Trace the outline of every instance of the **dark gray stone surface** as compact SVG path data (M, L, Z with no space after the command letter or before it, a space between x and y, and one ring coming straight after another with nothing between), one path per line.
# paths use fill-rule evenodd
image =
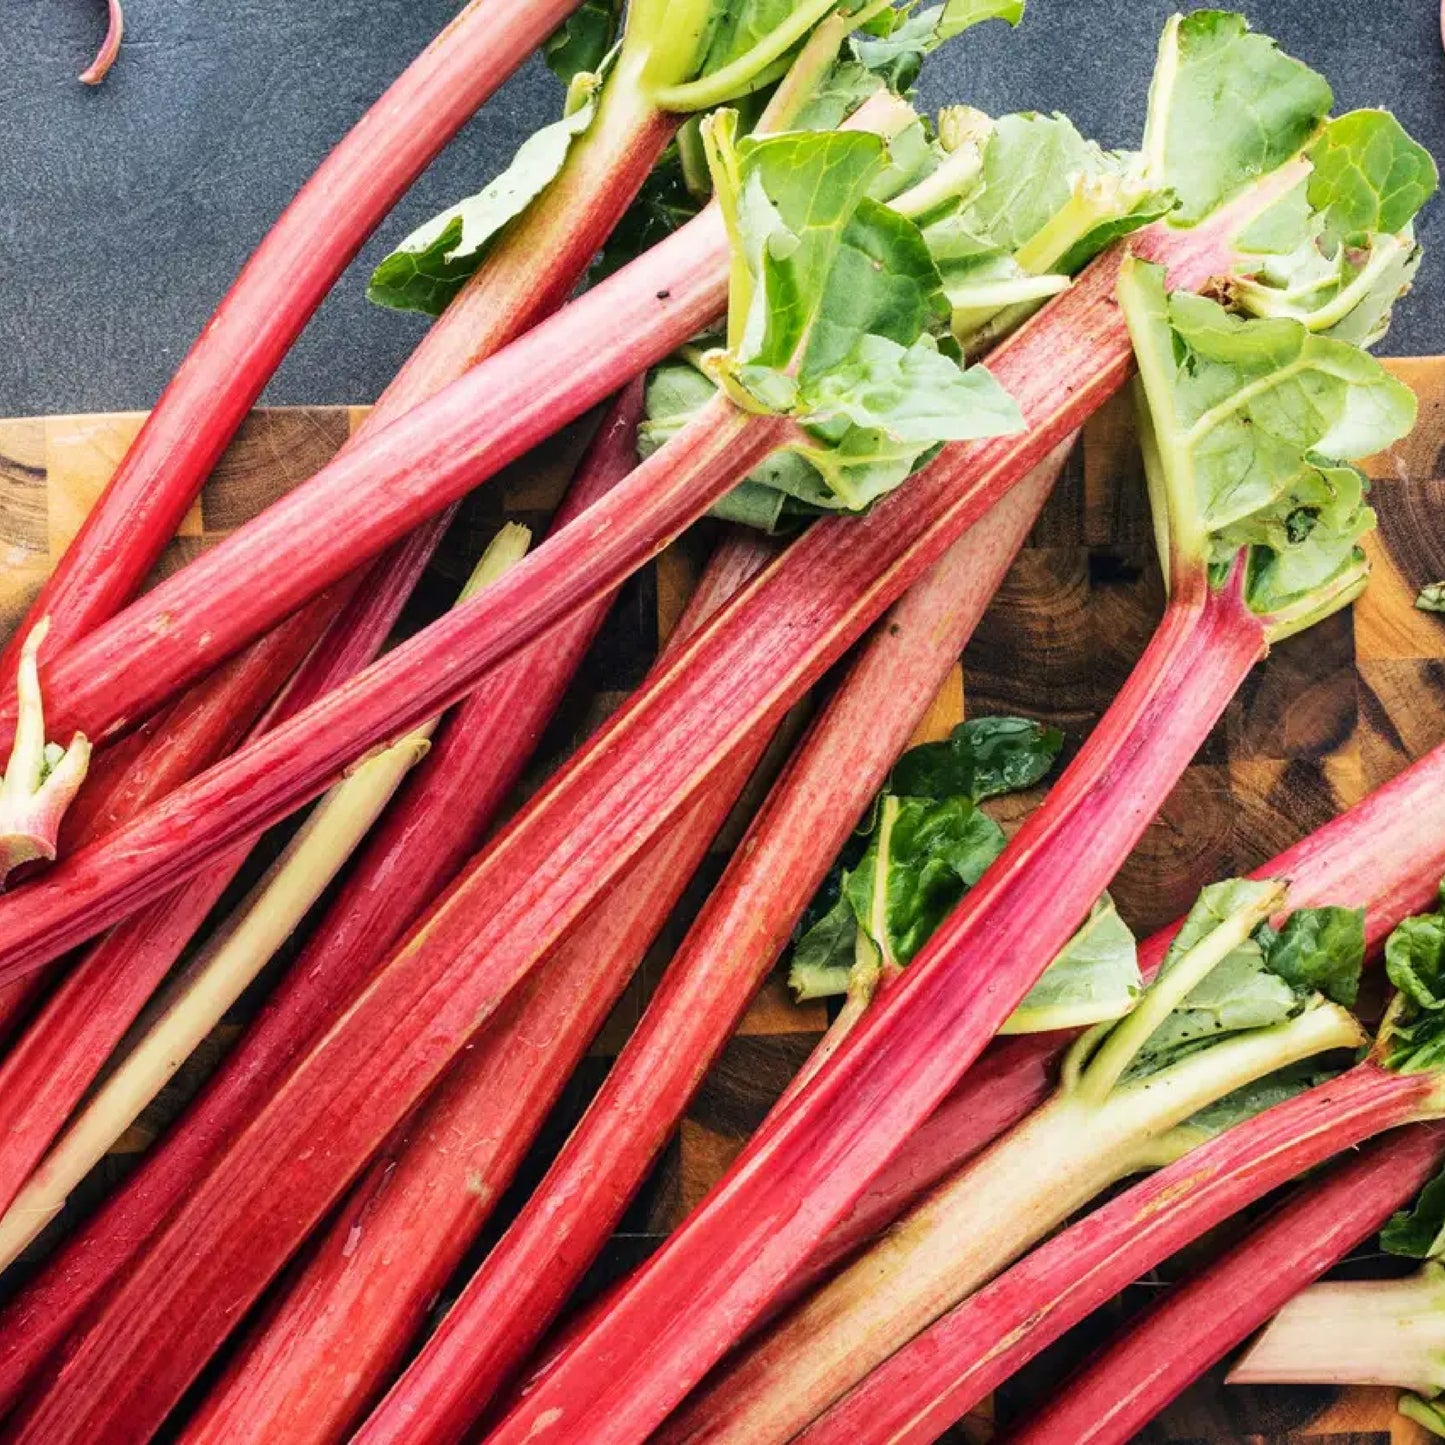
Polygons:
M457 8L457 0L235 0L127 0L128 42L109 80L93 91L74 81L100 41L104 0L0 0L0 415L149 406L256 241L329 148ZM1158 28L1175 6L1167 0L1031 0L1030 16L1015 35L995 25L949 47L926 74L923 96L931 106L963 99L992 110L1027 107L1064 109L1089 133L1113 145L1136 142ZM267 396L273 402L318 403L369 400L394 372L417 335L417 321L371 309L361 295L368 267L412 225L495 174L524 136L555 112L558 91L535 65L515 78L437 162L343 280L284 365ZM1331 77L1341 108L1387 104L1439 155L1445 155L1445 63L1434 0L1249 0L1251 21ZM1432 258L1385 349L1401 354L1445 351L1445 253ZM1445 242L1445 206L1437 204L1424 225L1426 244Z

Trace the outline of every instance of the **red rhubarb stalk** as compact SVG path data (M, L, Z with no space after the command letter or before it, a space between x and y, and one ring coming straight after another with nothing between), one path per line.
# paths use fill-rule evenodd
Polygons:
M529 757L603 618L610 601L605 598L486 680L434 737L432 751L386 817L302 956L202 1097L148 1157L138 1174L74 1237L66 1242L58 1259L11 1305L0 1333L0 1410L12 1403L28 1378L273 1090L289 1066L341 1011L424 908L440 893L478 844ZM560 526L595 502L633 464L641 383L628 389L602 427L556 520ZM70 1021L84 1020L129 981L105 966L133 928L127 923L96 948L96 966L77 973L63 992ZM89 1032L71 1036L71 1045L37 1054L38 1044L15 1067L29 1067L29 1083L51 1101L76 1088L71 1052L95 1040ZM127 1009L137 1010L165 967L136 989ZM185 942L187 923L178 919L176 933L155 940L161 949ZM131 952L127 966L146 973L146 959ZM161 926L164 911L146 910L150 928ZM108 1039L113 1030L106 1013L98 1026ZM185 894L200 899L199 880Z
M487 593L454 610L287 724L173 795L145 817L58 865L17 898L0 900L0 979L34 968L204 865L207 855L281 817L321 791L361 750L436 713L525 640L653 554L718 489L787 439L793 423L775 417L738 417L717 402L575 525L561 530ZM661 730L706 750L726 736L720 756L774 707L786 707L976 519L1123 384L1132 365L1128 337L1114 297L1122 253L1110 252L1085 273L1072 289L996 352L989 367L1031 424L1023 436L952 445L894 501L886 498L861 525L852 519L823 519L791 549L784 574L711 645L711 632L673 666L698 677L698 695L733 696L753 710L734 734L721 708L705 726ZM1177 284L1199 287L1231 265L1234 218L1227 211L1192 232L1153 228L1136 241L1150 254L1169 259ZM783 626L791 666L743 638L747 628L767 636ZM642 696L681 701L664 673ZM493 362L514 357L549 330L544 322ZM408 431L431 402L382 432L382 440ZM686 228L659 247L692 249L698 232ZM485 363L436 401L467 387L494 363ZM607 290L603 285L557 315L559 320ZM536 365L555 368L559 359L551 353Z
M1384 1131L1439 1114L1439 1078L1431 1073L1394 1074L1369 1061L1340 1077L1234 1127L1127 1191L1040 1247L911 1342L799 1438L810 1445L930 1442L1041 1350L1136 1279L1211 1228L1302 1173Z
M51 728L100 738L136 723L181 687L417 526L418 518L435 515L706 327L724 308L729 268L727 237L714 206L635 261L433 396L339 455L314 476L57 658L42 675ZM652 510L634 510L625 533L632 571L718 496L700 491L693 509L662 489ZM888 132L913 111L886 92L860 106L848 126ZM617 584L584 568L547 612L547 623ZM10 744L15 708L8 702L0 724L0 752ZM503 645L509 651L527 640L511 628ZM557 553L556 538L536 556ZM268 587L253 585L264 573Z
M695 871L768 740L751 740L717 775L707 790L511 997L415 1117L403 1126L363 1179L324 1240L187 1428L187 1441L268 1441L283 1429L313 1442L341 1439L394 1371L435 1298L491 1213L576 1064ZM756 535L741 534L722 546L668 645L675 646L768 561L774 549Z
M675 124L631 88L610 85L594 121L546 192L503 237L383 396L357 436L378 430L520 333L563 299L616 223L670 136ZM450 522L450 510L399 544L366 571L344 581L232 660L177 704L172 717L129 775L139 782L109 790L100 806L78 827L116 824L230 750L247 715L258 713L296 663L296 652L325 637L267 725L293 713L372 662ZM245 857L244 847L224 858L184 895L158 901L150 918L127 926L130 955L111 940L74 975L64 995L31 1030L20 1055L0 1070L0 1080L43 1081L39 1087L7 1087L4 1096L14 1117L0 1121L8 1145L0 1154L0 1208L6 1206L119 1037L189 938L180 928L183 916L197 929ZM6 991L21 1008L40 986L19 984ZM576 516L583 507L573 503L562 516ZM121 994L111 980L112 973L125 980ZM103 1011L95 1008L97 993L107 1000ZM588 501L602 492L583 488ZM227 714L243 720L226 727Z
M655 1260L677 1251L685 1263L711 1250L718 1268L706 1281L691 1269L644 1269L608 1315L509 1416L497 1438L518 1440L550 1419L567 1418L590 1439L634 1440L656 1427L752 1320L760 1315L836 1219L842 1218L903 1137L926 1118L1019 1003L1045 964L1062 950L1264 649L1262 630L1231 593L1209 593L1186 602L1177 597L1135 672L1077 757L1005 852L858 1026L834 1059L749 1148L751 1167L728 1175L705 1206L677 1231ZM620 1368L631 1402L620 1401L591 1370L592 1359L624 1336L640 1358L637 1372ZM673 1347L656 1340L644 1346L635 1331L645 1303L652 1316L681 1322ZM575 1414L555 1401L572 1398L574 1370L585 1372L586 1410ZM865 1070L873 1038L890 1040L885 1063ZM715 1222L731 1215L746 1221L730 1239ZM852 1113L866 1100L869 1128L860 1130ZM889 1022L907 1017L906 1030Z
M40 617L50 617L49 654L58 655L132 599L199 492L202 484L304 325L370 234L474 111L576 6L576 0L472 0L376 103L319 167L258 248L187 356L118 470L32 607L20 636ZM0 678L9 683L18 661L18 643L12 643L0 663Z
M799 748L672 963L642 1021L548 1175L426 1347L357 1436L368 1443L460 1439L533 1350L612 1231L789 937L802 911L952 667L1043 503L1062 458L1054 458L975 527L898 603Z
M1405 917L1432 904L1445 871L1445 747L1438 747L1347 811L1257 869L1252 878L1289 878L1292 907L1311 908L1329 905L1365 909L1366 944L1373 950ZM1056 1066L1075 1034L998 1039L872 1183L810 1263L809 1274L816 1274L877 1234L910 1205L1045 1100L1054 1086ZM1145 981L1152 979L1180 925L1177 921L1140 945L1139 962Z
M1130 373L1129 341L1113 295L1121 258L1114 252L998 352L990 366L1032 423L1026 436L956 445L863 519L823 520L698 636L542 791L413 935L394 961L281 1087L228 1156L180 1209L109 1303L47 1397L46 1426L91 1441L166 1409L238 1315L237 1301L252 1299L519 976L534 964L741 739L781 714L1004 491L1073 432ZM241 787L225 785L185 817L189 848L215 827L217 803L251 803L295 768L271 766L294 748L303 757L355 728L336 752L352 758L377 719L358 724L358 703L380 679L401 727L413 705L422 718L470 680L472 660L439 684L437 662L413 669L410 663L456 619L477 619L479 597L308 711L305 728L283 727L232 763L172 797L195 800L229 770ZM1177 284L1199 286L1231 264L1228 218L1189 233L1154 231L1142 244L1171 260ZM26 892L31 911L60 874L97 850L86 850ZM305 1145L322 1118L329 1147L323 1154ZM195 1251L193 1230L203 1218L214 1250ZM941 1078L921 1115L945 1092L953 1077L934 1059ZM1220 653L1211 667L1237 676L1244 664ZM1124 807L1117 825L1127 836L1143 823ZM1184 766L1161 738L1165 774ZM909 997L919 974L912 970L893 998ZM1154 765L1137 758L1129 771L1149 778ZM1094 899L1090 895L1067 923L1066 937ZM495 611L479 630L495 641Z
M1124 1445L1186 1388L1266 1322L1292 1298L1379 1229L1395 1210L1405 1207L1438 1170L1445 1147L1445 1125L1425 1124L1401 1131L1375 1143L1333 1169L1327 1178L1306 1183L1240 1244L1177 1287L1115 1338L1076 1376L1055 1391L1044 1408L1006 1436L1010 1445L1044 1445L1064 1439L1080 1445Z
M1149 406L1146 459L1173 594L1166 618L1135 674L1073 765L1004 855L819 1074L766 1126L696 1214L654 1256L609 1311L517 1408L497 1433L498 1442L583 1436L596 1441L631 1441L652 1432L736 1339L769 1308L792 1274L981 1052L1102 892L1266 643L1348 602L1363 586L1366 563L1351 541L1371 519L1360 508L1361 481L1346 469L1324 575L1301 591L1271 595L1273 571L1207 522L1225 479L1207 449L1223 424L1251 437L1241 411L1313 366L1350 365L1375 390L1388 423L1380 432L1353 438L1367 452L1398 438L1413 423L1413 397L1357 351L1345 358L1299 329L1289 334L1300 355L1275 375L1209 370L1213 404L1196 408L1195 372L1177 360L1188 335L1233 324L1220 307L1191 296L1171 303L1159 269L1131 257L1120 267L1119 298L1138 352ZM1307 468L1309 450L1327 428L1300 437L1300 465Z

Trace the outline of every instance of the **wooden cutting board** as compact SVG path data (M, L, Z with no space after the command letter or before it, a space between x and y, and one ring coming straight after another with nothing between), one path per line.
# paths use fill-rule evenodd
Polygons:
M1382 527L1371 543L1376 576L1357 608L1282 646L1250 679L1117 879L1113 893L1141 936L1180 913L1206 881L1253 868L1370 791L1445 737L1445 623L1412 607L1419 587L1445 577L1445 358L1390 363L1421 397L1421 424L1411 439L1370 466ZM938 736L963 714L1018 712L1060 725L1074 750L1105 709L1146 641L1164 603L1128 411L1116 404L1093 422L1027 547L920 732ZM640 1257L708 1189L806 1054L826 1022L818 1008L796 1009L776 983L766 990L703 1089L672 1148L598 1271L598 1282ZM0 420L0 636L11 630L136 433L143 413ZM1230 1390L1206 1381L1140 1438L1152 1442L1324 1442L1347 1445L1426 1438L1395 1414L1387 1391ZM363 407L260 410L244 428L159 566L163 574L206 548L320 466L366 413ZM692 537L628 584L544 750L550 760L564 754L637 683L688 595L702 552ZM414 627L445 604L503 517L542 526L560 494L582 442L569 434L470 498L405 623ZM633 1023L688 920L687 907L668 929L564 1100L518 1190L533 1183ZM1057 1379L1064 1362L1105 1327L1103 1321L1039 1363L997 1397L990 1408L1005 1420ZM729 827L688 896L694 909L721 870L739 827ZM144 1148L172 1099L128 1136L127 1148ZM985 1440L990 1428L984 1411L958 1437ZM1147 1283L1109 1312L1113 1317L1148 1297ZM126 1163L110 1160L96 1185L111 1183Z

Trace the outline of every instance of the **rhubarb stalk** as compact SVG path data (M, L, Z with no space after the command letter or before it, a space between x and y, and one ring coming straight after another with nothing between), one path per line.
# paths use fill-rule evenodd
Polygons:
M230 1153L159 1235L35 1409L50 1437L96 1439L167 1406L247 1299L251 1299L518 976L534 962L743 736L781 711L1005 489L1076 428L1129 375L1128 339L1113 296L1121 259L1115 252L996 353L993 369L1033 424L1027 437L955 446L861 522L823 520L665 668L531 804L422 926L390 967L292 1074ZM1191 231L1149 231L1138 244L1153 258L1169 260L1175 284L1200 287L1232 266L1236 225L1299 178L1279 170ZM758 1262L785 1277L811 1246L828 1209L801 1223L744 1248L734 1279L751 1291ZM387 726L403 724L407 705L433 711L446 686L411 666L419 645L413 641L370 670L410 701ZM953 1082L944 1048L933 1047L924 1066L926 1097L904 1112L915 1123ZM308 722L344 730L358 722L354 686L309 712ZM859 1033L864 1038L929 979L915 966ZM843 1141L808 1149L796 1178L804 1192ZM1155 774L1151 759L1129 755L1122 792ZM892 1088L855 1097L854 1106L885 1114L894 1108ZM719 1249L713 1279L699 1283L695 1305L714 1292L733 1266ZM1134 837L1142 819L1110 817L1109 839ZM323 1158L304 1146L323 1116L330 1146ZM216 1248L196 1252L193 1232L202 1220ZM832 1067L799 1101L813 1101L839 1071ZM1245 660L1216 655L1211 663L1239 676ZM873 1170L865 1168L846 1190L850 1201ZM205 832L209 815L194 814L187 826ZM1165 757L1158 769L1176 772L1185 759ZM1078 856L1089 856L1099 839L1090 833ZM329 732L308 730L311 750ZM476 617L480 598L455 615ZM767 1191L797 1192L770 1179ZM856 1041L835 1062L857 1057ZM1250 177L1270 167L1256 157ZM1092 895L1066 924L1072 930Z
M97 739L134 724L183 686L416 527L418 518L435 516L707 326L724 308L727 238L716 208L710 208L637 261L585 293L505 348L416 405L338 455L326 467L114 618L68 646L43 672L48 709L62 722L73 716L104 720L86 725ZM864 102L849 124L888 135L916 121L910 106L885 91ZM458 325L459 365L476 354L476 342ZM478 285L462 305L486 313L485 285ZM543 252L530 247L516 259L529 273ZM0 712L0 747L8 742L14 714ZM624 208L631 195L622 187L605 197ZM432 342L439 365L453 341ZM263 570L271 585L259 590L250 583ZM348 516L347 529L335 528L336 515ZM405 371L396 384L412 385Z
M900 482L937 435L988 436L1017 427L1017 410L991 376L978 367L965 372L941 354L923 328L935 313L939 278L915 230L866 195L886 156L873 135L856 132L784 135L751 143L750 155L761 168L774 166L792 224L813 226L815 239L798 257L800 275L817 293L790 337L782 326L764 334L763 347L797 347L804 386L782 372L778 384L795 389L788 411L757 413L717 395L663 451L653 455L602 501L560 531L497 586L458 609L289 722L90 849L80 851L27 892L23 926L38 946L24 951L0 941L0 979L56 956L63 946L130 912L176 878L199 870L243 811L254 828L314 795L314 770L266 766L270 787L233 792L224 775L249 771L264 751L290 752L305 730L318 769L354 756L398 724L410 727L464 692L479 675L572 609L595 600L601 584L614 587L773 452L796 447L834 470L840 493L861 494L857 506ZM867 307L840 323L828 304L841 305L852 254L843 244L853 223L877 229L888 258L869 272L889 337L866 331L874 318ZM177 840L173 823L197 798L219 785L231 800L220 813L208 808L210 840L192 831L184 857L175 852L175 872L154 852L145 867L135 849L138 832L148 832L169 858ZM859 370L848 360L810 376L806 367L814 350L836 357L838 340L852 333L865 352L882 352ZM44 914L43 893L71 914L76 928L69 936L52 916L41 941L35 929ZM850 183L819 190L808 177L842 167ZM769 370L730 351L721 363L758 378ZM853 387L872 428L846 421ZM1034 464L1066 431L1026 450L1024 461ZM428 407L423 405L381 434L390 437ZM822 415L831 417L832 442L818 437ZM425 698L431 702L419 718L399 719ZM912 576L937 557L937 546L922 557ZM273 787L290 795L287 803L263 796ZM983 506L966 507L961 525L975 519ZM543 324L515 345L527 346L547 328ZM898 434L894 436L888 406L899 408ZM895 338L901 333L918 337L907 349ZM114 856L123 839L129 866ZM109 853L104 879L95 867ZM356 693L374 700L358 710Z
M436 724L431 721L364 763L323 798L269 870L152 1009L152 1020L68 1125L24 1188L6 1195L0 1219L0 1269L5 1269L62 1207L71 1192L195 1050L303 920L378 819L407 774L427 752ZM489 585L525 554L530 533L508 523L488 547L467 586L467 593Z
M741 790L766 739L759 737L733 758L694 807L653 847L515 993L415 1117L407 1122L373 1165L326 1236L188 1426L187 1441L269 1441L282 1426L315 1442L342 1438L392 1372L435 1298L492 1211L568 1077L682 892ZM722 545L668 644L674 648L767 562L771 549L746 533Z
M1368 1146L1318 1181L1307 1181L1242 1243L1169 1292L1049 1398L1042 1409L1007 1434L1008 1445L1042 1445L1064 1438L1082 1445L1124 1445L1184 1389L1262 1325L1297 1292L1341 1260L1420 1190L1439 1166L1445 1147L1445 1126L1429 1124L1402 1130ZM1374 1348L1371 1336L1357 1329L1350 1340L1350 1350Z
M894 608L799 748L674 959L659 990L593 1103L520 1216L497 1244L434 1336L360 1432L360 1440L418 1442L460 1438L531 1353L612 1231L795 925L799 914L954 663L1046 498L1061 457L1046 464L962 539ZM564 1257L554 1249L558 1237L569 1241Z
M1134 1280L1223 1220L1302 1173L1385 1130L1442 1117L1445 1105L1439 1068L1442 1022L1439 959L1431 956L1409 971L1388 963L1392 981L1402 985L1389 1007L1370 1057L1344 1074L1235 1126L1061 1232L915 1338L800 1437L811 1445L848 1440L865 1444L931 1441L1048 1344ZM1441 915L1424 920L1438 933ZM1418 921L1406 920L1395 939Z
M137 1175L62 1247L60 1258L13 1304L0 1355L0 1409L11 1404L26 1380L267 1097L290 1065L332 1021L476 847L518 777L605 614L610 598L550 633L545 647L527 650L479 687L448 721L398 804L388 815L299 960L203 1095L147 1157ZM3 1075L15 1083L5 1094L37 1095L36 1106L24 1109L30 1162L37 1160L91 1075L76 1064L104 1056L113 1045L117 1026L108 1008L118 984L109 964L139 971L143 978L120 1028L154 987L201 921L189 907L151 909L111 933L95 950L94 965L69 978L55 1004L58 1024L87 1026L84 1033L31 1031ZM584 510L631 469L642 388L627 390L604 422L553 525ZM203 917L215 900L194 885L185 893ZM22 1138L13 1123L4 1157L21 1159ZM242 856L221 865L227 881Z
M1311 994L1315 980L1351 1001L1363 950L1362 922L1344 913L1294 914L1279 937L1338 932L1287 985L1271 963L1277 946L1254 942L1253 934L1278 909L1288 891L1280 883L1235 881L1205 891L1155 982L1123 1020L1085 1034L1069 1053L1055 1097L933 1193L871 1248L734 1359L660 1434L665 1441L786 1442L951 1305L959 1302L1114 1182L1184 1154L1207 1136L1196 1117L1230 1096L1235 1110L1241 1094L1296 1062L1365 1041L1348 1010ZM1251 1000L1235 1025L1220 1014L1206 1023L1207 995Z
M1008 853L803 1093L765 1128L713 1193L505 1421L497 1441L561 1438L630 1442L649 1433L754 1320L915 1127L922 1123L1005 1020L1102 890L1270 635L1285 636L1348 601L1364 582L1356 535L1370 523L1358 474L1309 460L1339 448L1362 456L1411 423L1413 402L1350 344L1314 337L1298 322L1236 320L1210 302L1178 293L1169 301L1156 268L1132 258L1121 265L1120 297L1140 359L1151 426L1145 451L1172 590L1169 615L1129 685L1043 808L1027 823ZM1224 101L1215 66L1220 42L1248 44L1242 20L1211 11L1167 28L1144 149L1168 162L1179 136L1170 117ZM1393 419L1369 440L1351 436L1358 415L1339 390L1329 418L1295 432L1286 395L1320 365L1387 386ZM1293 431L1293 440L1270 462L1268 483L1248 495L1235 488L1255 444L1270 450ZM1251 59L1280 68L1280 83L1321 103L1306 74L1262 43ZM1295 114L1290 145L1311 134Z
M1289 878L1292 898L1301 908L1320 908L1330 901L1365 912L1365 942L1372 952L1406 915L1432 903L1445 868L1445 746L1429 753L1352 808L1259 868L1253 878ZM1047 1098L1070 1036L998 1039L871 1185L810 1264L810 1271L820 1271L878 1233L910 1205ZM1177 922L1140 945L1139 962L1143 978L1151 980L1180 926Z
M187 356L125 459L30 610L21 637L43 616L51 619L50 651L57 656L117 611L135 594L198 494L203 483L295 338L374 228L471 115L576 6L574 0L472 0L328 156L263 241ZM13 678L20 656L14 643L0 665L0 680Z
M643 10L629 22L622 65L543 191L488 249L486 264L475 271L356 434L375 432L506 343L563 300L627 206L676 124L651 101L654 88L686 66L687 32L660 38L658 18ZM154 741L132 759L124 743L108 788L82 794L79 820L67 832L72 843L120 823L229 751L294 669L299 655L325 636L287 696L285 711L294 711L373 660L450 522L450 510L280 625L198 685L162 719ZM23 1127L36 1138L28 1155L11 1150L6 1161L12 1170L27 1171L57 1125L56 1105L66 1112L101 1052L110 1045L188 937L181 926L186 916L197 927L245 854L217 866L211 881L165 907L165 917L132 924L82 967L82 974L119 968L130 982L131 1004L111 995L103 1015L92 1013L82 997L95 989L92 976L73 979L60 1009L46 1019L42 1037L27 1040L25 1070L38 1049L61 1057L65 1070L43 1070L44 1090L4 1091L27 1114ZM7 1018L21 1012L43 985L38 979L4 989L0 1001ZM85 1046L74 1030L110 1023L110 1034ZM9 1197L19 1179L0 1179L0 1197ZM628 86L646 73L648 87Z

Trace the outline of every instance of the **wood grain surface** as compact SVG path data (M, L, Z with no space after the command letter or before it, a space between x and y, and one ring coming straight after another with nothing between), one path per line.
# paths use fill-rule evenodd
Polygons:
M1390 362L1421 397L1421 423L1412 438L1370 466L1381 526L1371 544L1376 576L1357 608L1278 648L1251 678L1118 877L1113 892L1141 936L1180 913L1205 881L1251 869L1358 799L1445 736L1445 623L1412 607L1418 588L1445 575L1445 359ZM920 734L941 736L962 714L1019 713L1056 723L1076 749L1136 660L1164 603L1129 416L1120 404L1094 421L1038 526ZM826 1018L819 1007L796 1008L776 980L763 992L702 1090L672 1147L590 1282L597 1287L645 1254L723 1170L820 1034ZM140 425L141 413L0 421L0 634L12 629ZM1380 1445L1426 1438L1395 1414L1387 1391L1228 1390L1211 1380L1198 1386L1139 1438L1149 1442L1250 1442L1254 1445ZM159 566L163 574L216 541L324 462L364 413L364 408L262 410L246 425ZM628 584L545 745L530 784L635 686L685 600L709 541L704 527ZM558 439L469 500L404 623L414 628L447 604L482 545L504 517L540 525L560 495L581 442L575 433ZM513 1194L529 1189L616 1053L767 780L759 778L560 1105ZM984 1441L992 1418L1011 1419L1116 1319L1161 1287L1166 1274L1139 1287L1010 1385L956 1437ZM166 1097L127 1135L122 1152L143 1150L244 1020L244 1007ZM79 1210L126 1171L119 1156L102 1166ZM1029 806L1025 798L1008 804L1014 818Z

